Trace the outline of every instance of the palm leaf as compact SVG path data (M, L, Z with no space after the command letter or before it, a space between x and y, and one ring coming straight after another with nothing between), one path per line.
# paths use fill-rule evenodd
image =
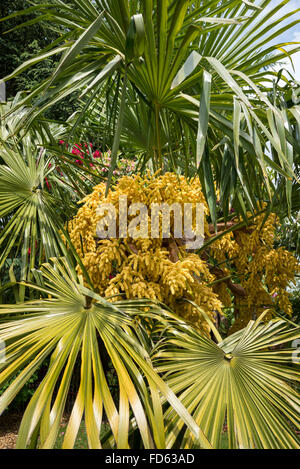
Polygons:
M299 379L299 371L292 364L293 349L283 348L300 336L300 326L292 327L284 320L274 320L265 324L258 320L249 322L247 327L217 344L211 340L200 336L198 332L192 329L184 329L168 336L155 354L155 362L159 371L164 373L168 384L178 396L208 437L214 448L222 448L222 432L226 423L229 449L275 449L300 448L295 429L299 429L299 395L292 383ZM169 410L165 416L173 429L177 421L176 432L168 436L167 445L171 446L177 439L182 427L176 416ZM195 444L193 436L186 431L183 440L182 447L189 448Z
M148 449L165 447L165 432L160 392L183 420L202 447L210 448L209 442L178 399L155 371L148 353L138 338L136 320L123 308L109 303L91 290L83 286L83 282L65 259L53 260L53 265L46 264L42 267L43 279L41 286L30 285L47 298L16 305L0 305L0 317L9 314L9 319L0 320L0 340L6 344L6 362L0 366L0 386L7 382L17 371L22 370L0 397L0 413L4 410L47 356L51 357L49 369L32 398L24 414L19 433L17 447L22 448L35 445L39 434L39 448L52 448L55 444L64 410L76 359L80 356L81 366L81 375L79 387L64 439L63 448L73 448L84 413L87 436L90 448L102 448L100 433L104 418L108 421L112 434L111 445L124 449L130 446L129 436L134 425L139 431L143 446ZM115 403L108 385L104 366L109 356L119 381L119 409ZM158 308L154 305L149 314L157 313ZM140 310L135 305L135 314ZM132 314L132 306L128 307Z

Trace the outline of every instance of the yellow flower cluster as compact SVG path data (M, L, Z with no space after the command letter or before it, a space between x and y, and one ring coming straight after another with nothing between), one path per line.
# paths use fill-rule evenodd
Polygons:
M127 196L128 206L133 203L144 203L148 208L150 228L150 207L152 203L180 204L183 210L183 203L192 203L194 208L198 203L203 203L205 214L208 215L208 208L198 179L189 180L182 176L170 173L158 176L149 173L145 176L122 177L105 198L105 185L101 184L95 187L93 192L82 201L84 205L78 211L76 216L69 225L70 238L99 293L112 301L120 299L122 294L127 298L150 298L157 299L169 306L182 317L193 322L199 328L208 333L208 327L198 310L187 302L183 303L177 301L182 298L190 299L202 308L213 320L216 312L222 313L222 305L217 295L207 284L216 278L209 271L206 263L197 255L187 251L184 246L176 245L176 258L172 257L170 246L175 239L129 238L101 240L96 237L96 227L100 217L96 212L100 202L113 204L118 218L119 212L119 196ZM208 234L208 225L205 219L205 230Z
M96 234L96 228L101 216L96 213L100 203L111 203L115 207L118 225L120 196L127 196L128 207L134 203L142 203L148 207L148 230L151 226L150 208L152 203L181 204L190 203L194 206L199 203L203 203L206 217L209 213L198 177L190 180L172 173L161 175L147 173L146 175L125 176L105 194L105 183L99 185L83 200L76 216L68 225L71 240L83 262L97 291L111 301L116 301L123 296L129 299L136 298L152 298L163 302L179 315L189 321L205 333L210 332L207 323L197 308L191 304L179 300L186 298L202 308L213 321L217 313L222 314L222 306L234 306L237 312L236 329L245 325L247 321L267 308L278 306L291 315L291 307L286 290L287 285L294 280L294 274L300 267L291 253L283 249L274 249L275 228L278 222L275 215L271 214L265 221L265 214L256 217L251 225L231 232L215 240L203 254L202 258L195 254L186 250L185 245L171 235L171 239L155 238L137 238L99 239ZM214 236L205 218L204 228L207 239ZM216 273L214 269L216 264L220 265L222 275ZM171 220L171 234L175 222Z

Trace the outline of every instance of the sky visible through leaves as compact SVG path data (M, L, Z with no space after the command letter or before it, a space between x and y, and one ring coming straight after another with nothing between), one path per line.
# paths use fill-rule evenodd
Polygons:
M274 44L278 44L280 41L285 42L291 42L295 41L300 43L300 23L295 26L274 40ZM289 59L287 59L286 64L286 69L288 70L295 76L296 80L300 82L300 51L299 53L294 54L292 58L295 67L295 71L293 71L291 63ZM287 3L284 8L281 9L276 13L275 18L278 17L278 19L284 16L290 12L300 7L300 0L294 0ZM284 25L293 21L300 20L300 10L299 12L287 19L280 27ZM268 7L269 10L273 9L278 4L282 3L282 0L273 0ZM255 4L261 4L260 0L256 0ZM278 69L283 68L279 63L277 67Z

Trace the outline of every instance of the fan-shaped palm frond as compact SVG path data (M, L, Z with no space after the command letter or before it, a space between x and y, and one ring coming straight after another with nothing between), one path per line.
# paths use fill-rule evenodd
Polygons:
M201 336L193 329L178 329L166 339L156 354L154 362L158 370L163 373L167 383L175 392L207 436L214 448L221 448L222 432L226 424L229 449L258 449L300 448L295 429L299 429L300 398L295 386L290 385L299 379L299 373L292 361L294 349L282 348L300 336L300 326L292 326L281 320L274 320L264 324L258 320L249 322L247 327L218 343ZM176 428L175 434L169 434L167 445L173 445L183 426L172 411L168 410L165 418L172 428ZM190 448L194 443L190 433L185 432L182 447Z
M71 194L67 181L61 180L55 168L54 160L47 155L45 149L36 146L31 139L31 135L27 134L19 143L10 139L0 142L0 270L8 265L13 267L14 260L18 258L21 263L20 280L29 280L30 270L46 260L54 256L67 255L68 251L62 238L62 234L67 217L71 217L76 209L76 198ZM24 298L24 290L22 286L20 301Z

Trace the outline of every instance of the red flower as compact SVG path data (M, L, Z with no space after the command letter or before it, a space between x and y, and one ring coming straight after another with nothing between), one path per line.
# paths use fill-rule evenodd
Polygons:
M97 150L93 153L93 157L95 158L99 158L103 155L102 154L99 150Z
M51 184L49 183L47 178L45 176L45 181L47 186L50 191L51 189Z
M73 148L72 150L72 154L76 155L80 157L82 160L84 157L82 151L81 151L77 148Z

